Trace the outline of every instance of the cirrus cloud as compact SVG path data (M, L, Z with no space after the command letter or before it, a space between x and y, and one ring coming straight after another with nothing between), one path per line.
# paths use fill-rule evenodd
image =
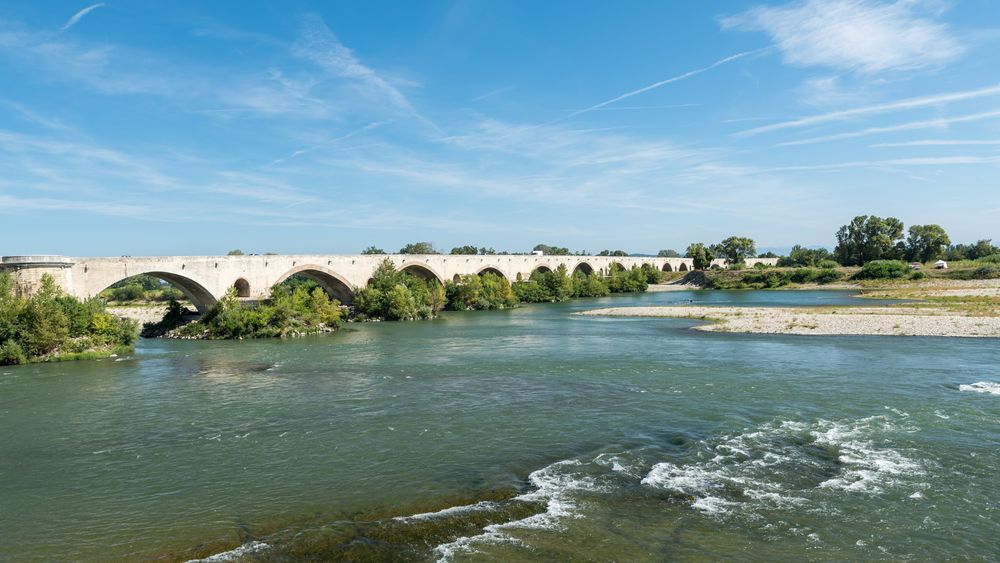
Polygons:
M722 17L722 28L764 32L772 37L787 63L797 66L820 66L868 74L891 70L910 70L918 68L939 66L959 56L965 49L952 35L946 25L938 23L920 0L904 0L888 3L865 0L807 0L779 7L756 7L737 15Z

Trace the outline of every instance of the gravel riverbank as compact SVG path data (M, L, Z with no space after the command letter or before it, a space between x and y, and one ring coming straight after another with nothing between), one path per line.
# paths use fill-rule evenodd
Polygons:
M910 336L981 337L1000 338L1000 317L982 316L969 316L948 312L906 307L876 307L821 309L744 307L704 307L660 306L656 307L625 307L600 309L576 313L582 315L630 317L657 317L702 319L713 322L695 327L699 330L709 331L772 334L822 335L877 335Z

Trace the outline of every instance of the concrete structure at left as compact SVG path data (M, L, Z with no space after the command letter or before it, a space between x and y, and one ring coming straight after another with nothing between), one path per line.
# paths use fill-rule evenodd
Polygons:
M43 275L49 274L67 294L81 298L93 297L116 282L135 275L148 274L168 282L182 291L201 312L207 310L233 287L241 298L262 299L269 295L271 287L293 275L298 274L314 280L330 294L344 303L351 303L354 291L367 285L379 264L388 258L397 268L429 280L460 282L461 276L491 272L513 281L526 280L536 271L554 271L562 264L570 275L578 271L607 275L615 265L624 270L647 264L665 272L693 270L692 260L687 258L646 257L515 255L397 255L273 255L68 258L60 256L5 256L0 259L0 270L11 272L18 292L28 296L38 288ZM760 263L774 265L777 259L749 259L748 266ZM720 259L715 264L725 265Z

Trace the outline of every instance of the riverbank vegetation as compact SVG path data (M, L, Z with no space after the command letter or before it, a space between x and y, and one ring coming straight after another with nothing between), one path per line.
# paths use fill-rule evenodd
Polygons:
M445 289L435 281L427 281L405 272L397 270L393 263L387 259L382 262L374 273L367 287L358 290L354 296L355 315L360 320L409 320L433 318L445 307Z
M0 365L22 364L32 362L99 358L130 352L139 332L136 321L116 317L106 312L104 302L99 299L80 300L64 294L50 275L43 276L40 288L29 298L17 297L9 274L0 272Z
M182 338L213 339L236 339L270 337L282 337L334 331L340 326L343 313L339 302L331 299L321 288L300 286L293 289L280 284L273 287L269 298L261 303L249 304L240 300L233 288L200 319L184 324L185 316L179 303L172 301L163 320L155 325L147 325L144 330L144 336L164 335Z

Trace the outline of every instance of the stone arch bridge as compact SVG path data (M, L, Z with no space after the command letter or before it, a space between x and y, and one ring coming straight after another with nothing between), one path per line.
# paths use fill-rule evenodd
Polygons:
M148 274L166 281L181 290L200 311L206 311L231 288L236 288L239 297L258 299L267 297L272 286L295 274L310 278L343 303L350 303L356 290L366 285L381 262L389 258L397 268L428 280L457 281L463 275L491 272L513 281L528 279L533 272L554 270L563 264L571 275L577 271L607 275L615 263L624 270L648 264L664 272L687 271L694 267L690 258L528 255L395 255L269 255L69 258L61 256L7 256L0 258L0 270L12 272L16 288L22 294L31 294L38 286L43 275L50 274L67 294L81 298L93 297L116 282L135 275ZM748 267L760 262L773 265L777 259L749 259Z

